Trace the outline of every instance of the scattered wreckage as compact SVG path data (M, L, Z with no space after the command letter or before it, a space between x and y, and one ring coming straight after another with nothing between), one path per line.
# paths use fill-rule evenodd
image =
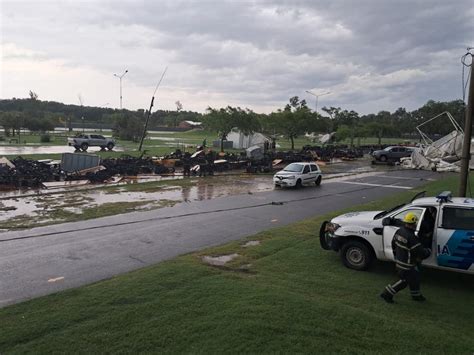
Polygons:
M449 112L445 112L428 120L416 127L423 141L419 148L414 150L410 157L400 159L400 163L402 167L410 169L420 169L444 172L449 171L456 172L460 172L460 168L464 135L463 129L460 126ZM439 119L447 116L453 127L453 131L446 135L434 141L429 136L422 128L434 120ZM473 162L471 159L470 169L474 169ZM473 147L471 144L471 155Z
M240 153L219 153L199 147L195 153L183 152L179 149L172 153L163 157L147 157L144 152L140 157L124 155L119 158L108 158L102 159L97 155L77 152L73 153L63 153L61 160L31 160L18 157L11 161L6 158L0 158L0 188L36 188L54 186L67 183L71 186L76 186L81 181L92 183L116 182L120 179L148 175L175 175L176 169L183 170L184 176L201 176L212 175L216 172L224 172L234 170L243 170L249 173L271 173L281 164L287 164L295 162L313 162L317 160L327 161L336 157L344 159L355 159L364 155L362 151L348 148L344 146L333 146L329 147L307 146L298 152L269 150L258 146L253 146Z

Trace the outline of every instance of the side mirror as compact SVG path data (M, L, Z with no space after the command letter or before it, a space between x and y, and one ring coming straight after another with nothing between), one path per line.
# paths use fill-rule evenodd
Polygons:
M391 217L386 217L382 219L382 225L385 226L389 226L393 224L393 221Z

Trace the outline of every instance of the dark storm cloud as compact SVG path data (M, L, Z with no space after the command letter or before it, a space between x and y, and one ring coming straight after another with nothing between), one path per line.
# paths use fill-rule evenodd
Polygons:
M246 107L282 107L291 95L305 97L305 90L329 90L334 93L324 99L326 103L363 112L397 109L400 105L415 108L431 98L442 100L454 99L460 91L460 57L472 40L474 11L472 0L440 1L381 1L371 0L345 1L323 0L313 1L291 0L259 1L190 1L122 1L40 2L9 2L3 8L5 14L16 21L6 21L4 40L75 66L87 66L105 72L118 72L126 64L132 74L128 77L138 86L150 86L150 82L160 75L165 65L170 65L170 81L175 88L191 93L215 95Z

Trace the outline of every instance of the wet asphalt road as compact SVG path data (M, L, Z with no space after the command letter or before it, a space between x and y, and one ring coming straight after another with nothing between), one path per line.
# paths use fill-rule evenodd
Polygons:
M355 176L342 180L326 181L319 187L309 186L299 190L287 189L224 197L201 201L184 202L172 207L143 212L138 212L86 221L56 225L22 231L1 233L0 238L0 307L61 290L84 285L207 247L222 244L248 236L267 229L284 225L317 215L323 214L404 191L442 177L442 174L425 171L400 170Z

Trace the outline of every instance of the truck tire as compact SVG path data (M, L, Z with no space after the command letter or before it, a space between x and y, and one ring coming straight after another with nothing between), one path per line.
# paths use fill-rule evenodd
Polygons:
M114 148L114 144L112 143L108 143L107 145L107 149L110 150L112 150Z
M367 270L371 264L373 260L373 256L370 249L362 242L354 240L351 240L345 243L344 243L341 249L341 258L344 265L349 268L360 271Z
M82 143L80 147L82 151L87 151L88 148L88 144L86 143Z

